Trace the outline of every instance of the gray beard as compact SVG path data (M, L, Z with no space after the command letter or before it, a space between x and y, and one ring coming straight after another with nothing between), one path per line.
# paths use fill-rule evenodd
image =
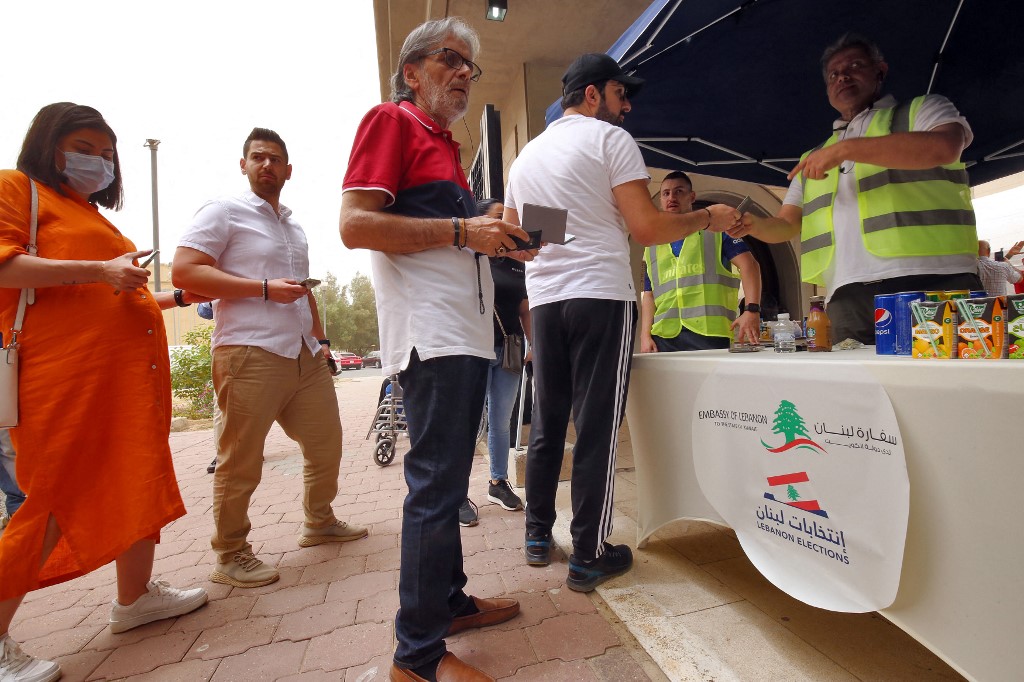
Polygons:
M464 104L454 92L442 90L436 83L426 80L421 91L422 105L433 117L444 119L447 123L447 127L464 116L468 108L468 99Z

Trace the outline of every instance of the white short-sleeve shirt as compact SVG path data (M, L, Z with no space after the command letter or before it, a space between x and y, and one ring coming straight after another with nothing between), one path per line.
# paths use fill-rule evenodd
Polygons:
M255 280L286 278L301 281L309 276L308 245L303 229L291 217L292 211L281 204L279 216L271 205L250 190L240 195L208 201L197 212L178 246L195 249L215 259L217 268L226 273ZM320 351L318 340L312 335L312 316L307 296L288 304L266 301L258 297L216 300L213 305L215 328L212 338L212 347L233 345L254 346L288 358L297 357L304 343L314 354Z
M531 308L548 303L577 298L636 300L629 260L628 231L614 198L612 188L633 180L650 180L638 145L625 130L598 119L581 115L567 115L551 123L543 133L526 145L511 167L505 197L505 205L516 210L521 219L525 202L568 209L566 232L577 237L567 245L546 245L526 267L526 282Z

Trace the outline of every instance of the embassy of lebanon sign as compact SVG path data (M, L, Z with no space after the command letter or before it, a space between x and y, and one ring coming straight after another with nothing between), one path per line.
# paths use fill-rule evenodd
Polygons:
M882 386L861 367L843 364L802 365L800 377L779 376L777 363L721 365L702 383L692 417L692 449L698 482L707 499L735 532L748 558L774 585L807 604L835 611L869 612L892 605L899 585L909 509L909 485L901 435L889 398Z

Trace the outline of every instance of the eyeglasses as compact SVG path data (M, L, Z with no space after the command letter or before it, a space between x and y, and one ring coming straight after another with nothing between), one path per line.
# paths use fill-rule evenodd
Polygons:
M443 53L446 64L451 68L458 71L466 64L470 69L471 73L470 80L476 83L480 78L483 72L476 63L464 58L460 53L450 48L443 47L428 53L423 56L431 56L437 54Z

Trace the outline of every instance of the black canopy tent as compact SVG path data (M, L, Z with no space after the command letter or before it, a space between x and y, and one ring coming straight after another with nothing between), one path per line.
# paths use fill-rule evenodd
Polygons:
M1019 0L732 0L657 0L608 51L627 71L648 80L623 125L639 143L649 166L679 169L771 185L787 185L786 175L803 152L825 140L837 115L828 103L818 60L824 48L846 31L860 32L878 43L890 67L884 90L902 101L924 93L947 95L966 117L976 137L963 155L973 185L1024 170L1024 51L1017 42L1024 36L1024 3ZM549 110L549 119L561 115L557 102Z

